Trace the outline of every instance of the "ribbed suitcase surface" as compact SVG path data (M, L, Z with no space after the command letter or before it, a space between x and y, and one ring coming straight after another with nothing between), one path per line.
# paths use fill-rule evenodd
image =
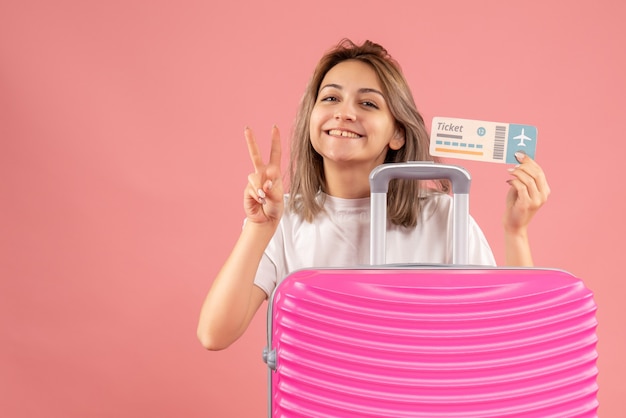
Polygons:
M384 268L302 270L289 275L275 290L268 314L268 335L270 356L275 362L270 370L270 415L274 417L553 417L594 417L597 410L596 326L595 307L592 294L578 278L559 270L529 269L469 269L410 266L411 267Z

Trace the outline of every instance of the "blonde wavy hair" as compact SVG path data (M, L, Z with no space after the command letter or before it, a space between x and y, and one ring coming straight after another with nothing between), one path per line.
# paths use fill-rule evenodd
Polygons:
M388 150L384 163L414 161L439 161L429 155L429 137L422 117L418 111L411 92L399 65L382 46L368 40L359 46L348 39L343 39L340 43L323 56L315 69L299 106L292 137L290 165L289 169L290 191L289 208L311 223L316 215L323 210L323 201L318 198L319 192L325 192L325 182L322 156L312 148L310 133L310 117L317 98L321 83L327 72L336 65L347 60L357 60L367 64L373 68L381 84L384 96L399 131L404 134L405 144L398 150ZM387 204L388 218L393 224L409 227L415 227L421 208L419 196L420 181L398 179L390 181ZM447 193L449 189L449 182L442 180L430 182L429 187Z

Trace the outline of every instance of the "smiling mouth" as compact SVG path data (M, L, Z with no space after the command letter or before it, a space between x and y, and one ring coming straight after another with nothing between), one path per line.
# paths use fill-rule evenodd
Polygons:
M335 129L333 129L328 131L328 135L349 138L359 138L362 136L353 132Z

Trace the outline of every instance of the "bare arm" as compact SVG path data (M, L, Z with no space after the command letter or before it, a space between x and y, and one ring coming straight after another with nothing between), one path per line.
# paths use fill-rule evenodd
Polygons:
M533 262L528 235L528 225L535 214L547 200L550 193L550 189L543 171L539 165L529 157L522 154L517 157L521 164L510 170L512 177L508 182L511 186L507 195L506 210L503 219L505 238L506 266L533 266Z
M215 278L202 306L197 331L198 338L204 347L210 350L218 350L226 348L244 333L257 310L266 298L264 291L254 285L254 278L264 251L275 232L283 212L283 192L280 169L281 154L280 137L278 130L275 126L272 131L272 143L270 159L267 165L263 163L254 136L250 130L246 129L245 134L255 171L248 178L248 183L244 191L244 207L247 219L240 236L231 253Z

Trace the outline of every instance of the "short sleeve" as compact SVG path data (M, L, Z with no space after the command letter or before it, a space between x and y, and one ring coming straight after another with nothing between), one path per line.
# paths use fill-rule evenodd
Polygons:
M276 266L274 264L266 253L264 253L260 263L255 277L254 284L265 292L268 297L270 296L276 286L277 280Z
M270 242L265 250L258 267L254 282L255 285L263 290L269 298L277 284L279 279L288 273L285 270L285 257L282 220Z
M495 259L493 253L483 232L473 218L470 217L470 226L469 259L469 264L475 265L494 266L496 265Z

